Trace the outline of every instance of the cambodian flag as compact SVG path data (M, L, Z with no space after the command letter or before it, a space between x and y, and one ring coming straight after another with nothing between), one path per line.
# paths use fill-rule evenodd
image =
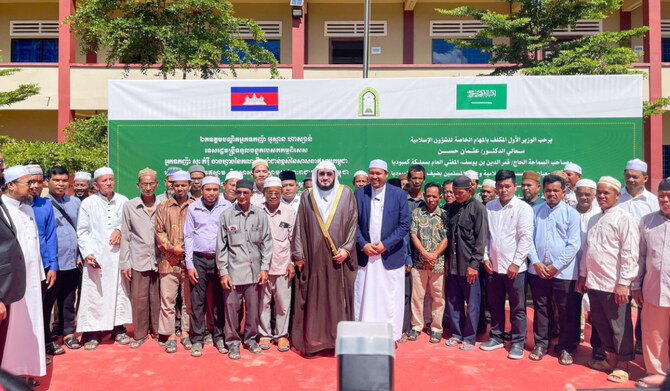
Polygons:
M278 87L231 87L231 111L278 111Z

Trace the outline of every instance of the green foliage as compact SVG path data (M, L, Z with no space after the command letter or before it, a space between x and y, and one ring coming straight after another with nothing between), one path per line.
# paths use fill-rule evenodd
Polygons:
M8 91L0 91L0 106L4 106L24 100L31 96L39 93L39 87L34 82L29 84L23 84L19 85L17 89ZM15 73L20 71L20 69L14 68L8 69L0 70L0 77L9 76Z
M450 10L436 9L441 13L449 16L474 18L484 23L486 27L476 33L471 41L455 40L447 40L459 47L475 48L491 54L490 64L505 64L495 68L492 75L510 75L522 69L538 67L549 61L541 58L541 52L550 49L556 39L553 35L554 29L564 29L577 23L580 19L602 19L612 12L620 8L621 0L506 0L511 9L518 5L518 13L501 14L487 10L481 10L465 6ZM606 38L588 41L593 49L598 44L609 45ZM493 43L493 38L508 37L509 43ZM591 66L585 68L602 68L602 66Z
M66 129L66 142L61 144L54 142L30 142L23 140L16 140L6 136L0 136L0 149L9 166L20 164L39 164L45 170L56 165L62 165L72 171L87 171L91 172L98 168L107 164L107 114L99 114L87 119L78 119L70 123Z
M634 29L617 32L605 32L562 43L556 45L552 56L537 66L523 69L524 73L530 75L554 75L603 74L619 74L636 73L631 64L638 59L639 54L635 52L627 45L632 37L642 37L649 28L645 26Z
M244 39L237 38L242 29L248 29L252 39L257 42L265 41L262 30L253 19L235 17L232 4L224 0L130 0L126 1L110 0L87 0L78 3L76 12L65 20L82 43L82 53L106 50L107 64L123 63L127 72L130 64L139 64L144 72L156 63L164 78L181 70L185 79L188 73L197 70L203 79L212 78L221 71L220 66L223 58L234 77L237 65L246 68L263 63L270 64L272 77L279 76L276 67L277 62L272 53L255 44L247 44Z
M643 118L647 118L653 115L658 114L662 114L667 111L663 107L670 105L670 97L662 97L653 102L647 101L643 102Z

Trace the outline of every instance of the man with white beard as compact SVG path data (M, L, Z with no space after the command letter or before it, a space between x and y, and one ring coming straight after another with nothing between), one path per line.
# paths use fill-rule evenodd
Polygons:
M3 188L2 202L6 207L1 213L7 213L12 224L25 259L25 270L26 288L24 297L12 304L6 331L6 343L0 356L2 369L14 375L41 376L46 376L46 365L41 284L45 277L39 249L39 238L33 210L30 205L25 203L29 196L29 188L32 182L31 175L24 166L16 166L6 169L4 173L6 184ZM39 382L32 378L27 378L26 382L30 387L39 386Z

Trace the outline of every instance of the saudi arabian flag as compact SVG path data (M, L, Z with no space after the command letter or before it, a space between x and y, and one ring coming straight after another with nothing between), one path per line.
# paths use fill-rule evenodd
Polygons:
M232 169L250 175L252 160L266 158L273 176L284 170L294 170L300 180L322 160L332 160L341 172L340 183L350 184L354 171L367 169L370 159L384 159L388 162L391 178L405 173L410 165L421 164L426 168L428 182L442 182L472 168L481 178L493 178L498 169L513 169L520 176L523 171L532 170L544 175L573 162L582 166L584 177L596 180L603 174L621 178L627 160L642 157L642 75L619 75L615 76L561 76L374 79L140 81L109 81L109 164L117 174L117 191L130 197L139 193L135 186L138 171L148 166L161 174L171 165L185 169L192 164L202 164L210 175L223 176Z

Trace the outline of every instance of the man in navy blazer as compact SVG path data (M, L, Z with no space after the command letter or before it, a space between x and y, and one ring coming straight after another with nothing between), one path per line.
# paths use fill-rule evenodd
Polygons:
M394 340L401 339L404 310L404 270L406 251L403 240L408 233L411 223L411 216L405 191L392 185L387 185L388 170L386 162L374 159L370 164L368 174L370 184L357 189L354 193L358 208L358 228L357 246L359 267L355 285L354 313L356 321L389 322L393 327Z

